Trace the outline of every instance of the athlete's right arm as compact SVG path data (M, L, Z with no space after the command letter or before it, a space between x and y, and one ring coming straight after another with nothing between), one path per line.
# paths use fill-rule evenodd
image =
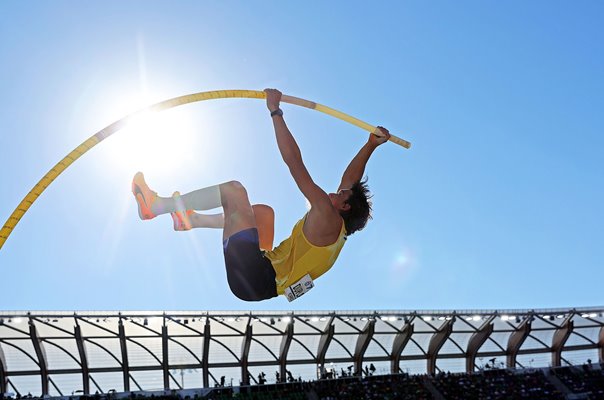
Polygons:
M272 118L277 142L279 150L284 161L288 167L293 178L300 190L310 203L312 207L316 207L317 210L326 209L331 210L331 202L327 193L315 184L306 167L303 162L300 150L293 136L289 130L282 115L274 115ZM267 96L267 108L272 112L279 108L281 96L281 92L275 89L264 89Z
M353 185L361 180L363 176L367 162L376 148L390 139L390 133L386 128L378 127L383 135L377 136L372 133L365 144L351 161L347 167L342 177L338 190L345 189L350 189Z

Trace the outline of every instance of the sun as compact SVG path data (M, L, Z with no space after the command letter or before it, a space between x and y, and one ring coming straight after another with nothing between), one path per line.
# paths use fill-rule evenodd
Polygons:
M107 144L111 167L130 172L139 170L150 173L169 174L177 170L186 164L194 161L194 153L196 146L196 136L189 110L176 108L160 112L142 111L128 121L127 125L109 139Z

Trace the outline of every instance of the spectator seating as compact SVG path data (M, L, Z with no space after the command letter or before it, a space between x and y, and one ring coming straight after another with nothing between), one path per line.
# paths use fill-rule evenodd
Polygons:
M564 367L554 368L552 371L561 381L567 387L575 394L587 394L589 399L604 399L604 365L598 365L599 369L595 367L589 362L580 367Z
M555 388L547 379L541 370L516 372L509 370L500 370L496 369L473 374L440 374L434 378L433 382L439 391L448 400L480 400L517 399L565 399L564 395Z

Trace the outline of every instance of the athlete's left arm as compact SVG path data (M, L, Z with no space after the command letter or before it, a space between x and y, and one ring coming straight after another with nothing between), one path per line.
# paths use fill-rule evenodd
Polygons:
M374 134L370 134L368 140L351 161L344 173L340 184L338 190L351 188L354 184L362 179L366 165L374 150L379 146L387 141L390 137L390 133L386 128L378 127L383 134L379 136Z

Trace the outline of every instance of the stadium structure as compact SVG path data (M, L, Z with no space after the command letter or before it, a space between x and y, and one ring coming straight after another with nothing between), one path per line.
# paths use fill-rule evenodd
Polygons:
M190 312L0 312L0 394L47 396L67 396L75 394L179 390L313 380L338 377L371 375L461 373L471 374L490 369L537 368L604 363L604 306L576 309L428 311L304 311L286 312L264 311L242 312L224 311Z

